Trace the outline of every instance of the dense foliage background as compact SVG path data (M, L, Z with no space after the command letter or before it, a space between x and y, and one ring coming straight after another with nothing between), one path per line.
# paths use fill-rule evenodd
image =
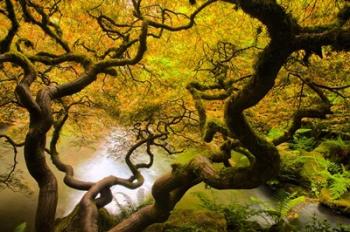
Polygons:
M262 213L274 218L271 228L288 231L297 207L306 202L317 201L345 215L350 215L350 171L350 109L349 104L350 90L349 39L340 40L342 34L313 43L313 35L321 36L340 31L347 38L350 25L349 1L328 0L258 1L198 1L194 5L185 1L145 0L141 1L115 0L97 1L93 0L11 1L0 0L0 36L1 40L0 63L0 129L1 147L13 147L15 155L22 155L22 150L17 154L17 147L29 147L28 137L37 129L38 148L28 149L27 165L32 157L50 156L54 164L60 166L58 155L60 151L58 136L75 138L73 146L92 146L109 133L111 128L122 125L135 135L129 144L148 150L152 145L177 157L171 173L186 171L196 164L191 158L201 155L214 162L218 150L226 154L229 145L229 154L215 166L226 179L232 175L224 168L231 167L238 172L253 166L255 153L250 142L255 141L259 146L266 141L266 153L277 151L281 160L279 174L264 182L276 193L284 195L279 211L246 211L214 204L203 195L199 196L205 208L225 216L227 230L256 231L261 227L253 223L246 228L245 220ZM304 36L312 42L291 51L281 65L271 87L254 103L238 112L246 119L249 128L241 133L239 127L230 127L228 118L237 116L230 114L229 105L247 89L259 92L259 65L270 57L262 55L276 39L274 26L281 35L288 34L265 15L276 10L276 13L300 31L292 39ZM10 154L0 154L0 190L10 188L16 191L31 191L21 179L21 170L16 169L16 159ZM40 96L46 90L50 91L49 121L37 116L18 88L25 82L31 64L35 69L35 79L29 84L30 96L44 109ZM53 90L91 74L91 83L62 97ZM228 188L224 180L220 185L202 173L193 183L202 181L215 188ZM134 176L130 183L120 181L129 188L136 188L135 182L140 181L138 169L142 167L130 163ZM181 196L164 211L167 218ZM90 198L94 201L107 187L103 186ZM61 166L60 170L73 178L67 166ZM280 62L271 55L271 67ZM84 225L92 231L96 228L85 221ZM81 187L88 193L94 188ZM66 224L76 226L74 219ZM310 227L321 226L315 222ZM295 130L288 130L296 124Z

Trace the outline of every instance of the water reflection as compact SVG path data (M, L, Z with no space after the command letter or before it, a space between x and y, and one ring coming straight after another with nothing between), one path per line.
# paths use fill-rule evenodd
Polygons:
M62 142L62 146L60 150L63 161L74 166L76 177L87 181L96 181L106 176L113 175L120 177L129 177L131 174L124 160L127 150L131 145L131 139L124 129L116 128L111 133L104 141L99 144L96 150L92 150L88 148L77 149L69 144L72 138L64 138ZM12 231L16 226L25 221L28 225L29 231L33 231L33 223L36 206L36 201L38 188L26 169L23 158L23 151L19 149L18 162L18 170L15 172L23 172L23 181L35 192L31 197L21 192L13 192L9 190L0 191L0 231ZM120 186L116 186L112 188L114 198L112 202L105 207L113 214L123 213L123 210L129 210L135 208L144 202L150 194L151 187L155 179L163 173L170 171L171 158L159 151L155 151L155 159L152 169L141 170L145 178L144 184L138 189L134 190L130 190ZM222 201L227 201L226 204L239 203L246 203L252 196L270 204L272 206L276 204L276 200L272 196L266 189L260 188L249 190L228 190L222 191L211 189L206 189L204 184L200 184L191 189L176 207L183 208L188 208L194 206L198 200L192 193L198 191L204 191L210 194L213 198ZM64 185L62 180L64 175L56 170L56 168L50 165L52 169L57 177L59 185L59 199L57 211L57 217L61 217L70 213L71 211L80 200L84 192L71 189ZM321 218L326 218L334 223L350 223L350 219L341 216L335 215L328 210L321 208L315 204L304 207L300 213L303 224L312 218L313 214L317 214ZM143 149L139 149L132 159L134 163L142 162L146 162L148 158ZM3 154L11 154L9 148L0 145L0 152Z
M128 148L131 146L127 135L123 129L114 129L108 139L103 143L100 146L96 153L89 159L81 162L75 169L76 177L82 180L91 181L97 181L107 176L112 175L119 177L126 178L130 177L131 173L125 162L124 158ZM169 158L157 152L153 166L149 169L141 170L145 180L143 185L139 188L135 190L131 190L121 186L116 186L112 187L112 191L114 199L111 203L106 206L108 211L113 214L117 214L126 208L135 208L142 203L149 197L151 188L154 181L160 174L170 170L170 163ZM79 191L70 191L67 196L69 200L65 206L63 215L67 215L80 200L84 193ZM147 162L149 158L145 153L145 149L141 146L132 157L132 161L135 163Z

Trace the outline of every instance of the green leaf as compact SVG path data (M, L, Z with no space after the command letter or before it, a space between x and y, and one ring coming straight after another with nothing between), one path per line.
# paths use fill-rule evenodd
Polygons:
M27 227L27 223L25 222L24 222L20 224L15 228L14 232L25 232Z

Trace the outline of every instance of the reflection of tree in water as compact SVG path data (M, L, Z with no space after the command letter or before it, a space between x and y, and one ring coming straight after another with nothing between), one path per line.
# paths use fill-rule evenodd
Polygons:
M23 171L18 166L17 156L18 152L17 147L19 147L22 145L16 143L12 140L0 134L0 138L6 139L4 141L0 141L0 152L5 155L0 157L0 164L1 162L0 171L0 192L6 189L9 189L14 192L21 192L28 196L33 194L33 192L26 181L24 177L25 175Z
M107 141L105 145L106 148L107 146L107 152L108 156L114 159L119 161L124 162L125 155L125 151L132 146L132 144L131 135L124 130L120 129L114 129Z
M142 205L146 203L145 194L145 190L144 188L140 188L136 190L137 192L137 200L133 199L127 194L122 192L113 192L114 194L113 200L116 204L119 209L119 217L124 218L128 216L134 212L138 210L137 209L141 207L140 202Z
M82 97L83 91L95 82L101 82L98 76L119 77L123 71L128 70L126 76L137 81L130 67L139 65L151 43L148 38L160 39L165 31L172 32L190 29L196 25L195 21L213 4L231 4L234 11L244 12L246 16L259 22L263 27L257 28L255 41L247 47L225 44L219 47L220 60L213 62L212 57L208 60L212 67L207 74L216 76L214 83L197 80L186 85L193 99L192 105L197 111L199 129L204 142L219 146L216 150L207 149L208 157L199 152L187 165L172 165L173 170L156 180L152 188L154 203L138 210L135 214L114 227L111 231L139 231L151 224L166 220L178 202L189 189L201 182L218 189L248 189L257 187L278 176L281 164L280 154L276 146L292 139L296 131L301 128L303 119L324 118L331 113L332 100L328 98L326 91L336 92L347 87L342 86L332 87L324 85L312 75L305 75L301 71L311 65L311 53L322 58L322 48L330 45L335 52L350 51L350 36L349 31L350 7L344 4L337 12L332 11L335 20L321 23L304 24L293 11L289 12L278 0L236 0L226 1L208 0L186 12L179 12L161 5L153 5L148 1L134 0L128 5L132 14L118 19L105 10L112 7L115 12L125 12L116 8L119 4L103 5L103 1L88 10L87 15L74 20L94 24L91 35L91 28L85 26L76 28L70 22L68 27L54 19L59 16L68 22L71 15L80 16L84 13L66 11L60 2L21 0L1 0L1 14L8 21L7 32L0 41L0 68L22 74L16 78L5 79L13 91L10 101L1 104L12 104L26 111L29 118L26 123L30 129L26 133L24 154L28 170L40 189L35 222L37 231L54 231L58 194L57 179L45 160L48 152L53 164L65 174L64 181L69 187L86 192L79 203L79 229L94 232L98 230L98 209L107 205L113 198L111 187L117 185L132 189L140 188L144 182L144 177L140 170L150 168L153 164L153 155L151 147L157 146L171 154L167 141L170 135L181 133L175 128L189 115L185 112L170 118L166 116L157 122L151 121L138 128L138 141L130 147L125 155L125 162L132 173L131 177L108 176L96 182L85 181L75 178L73 167L61 161L57 145L62 128L69 117L77 118L70 110L78 105L92 108L91 99ZM300 96L295 96L299 105L290 121L290 127L280 136L271 141L259 135L246 116L247 112L260 103L276 85L276 80L282 71L301 86ZM249 47L259 50L254 55L254 66L242 72L227 72L227 64L234 61L238 47L244 50ZM207 104L213 101L221 101L221 120L211 120ZM242 153L249 161L246 166L238 167L229 163L233 151ZM141 147L146 147L147 162L134 162L133 153ZM78 41L84 37L101 37L106 38L99 43L107 46L100 47ZM32 42L33 37L40 38L32 27L27 27L29 23L35 25L50 43L43 40ZM305 93L318 98L316 103L310 101L311 105L301 105ZM257 34L265 34L265 48L257 47ZM112 146L111 151L119 152L126 143L122 138L123 143ZM73 30L88 33L78 37L68 33ZM296 60L291 69L287 63ZM45 146L51 136L49 149ZM17 34L23 33L23 38L18 39ZM247 59L240 61L252 65ZM12 143L15 153L17 145ZM25 35L25 31L35 32ZM74 70L66 74L66 69ZM124 4L120 9L126 9ZM250 23L244 23L248 28ZM126 92L123 87L120 92Z

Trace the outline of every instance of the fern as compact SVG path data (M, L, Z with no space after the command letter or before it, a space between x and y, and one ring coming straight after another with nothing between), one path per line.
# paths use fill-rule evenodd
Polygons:
M337 173L333 175L331 175L329 179L330 181L329 189L331 194L332 199L338 199L350 189L350 172L344 169L343 169L342 173Z
M208 198L204 193L199 192L195 192L193 193L200 201L200 206L206 209L213 211L220 211L222 210L222 206L217 204L213 201Z
M338 148L345 149L350 145L349 142L345 142L339 135L337 138L338 139L332 139L326 140L323 142L331 148Z
M293 143L290 144L290 148L294 150L301 150L310 151L314 149L317 144L317 142L313 137L307 138L309 137L294 137L293 139Z
M297 206L305 202L306 198L304 196L301 196L293 198L288 197L286 200L282 202L280 206L280 210L281 218L286 218L293 209Z

